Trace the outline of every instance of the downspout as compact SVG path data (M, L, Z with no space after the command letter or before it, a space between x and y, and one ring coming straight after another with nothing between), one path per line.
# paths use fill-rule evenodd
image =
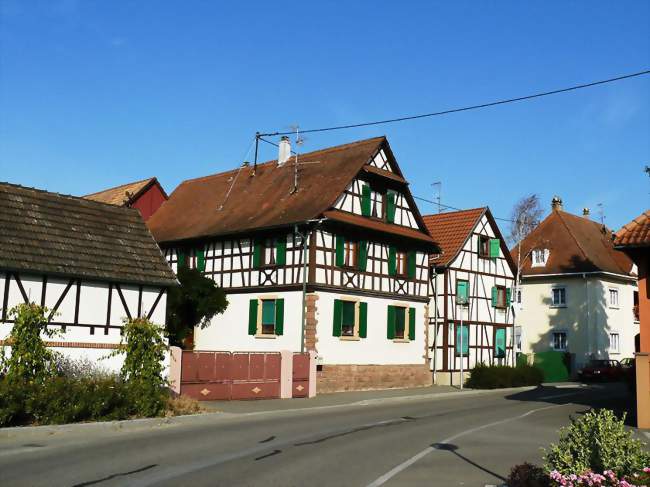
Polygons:
M437 346L438 324L438 294L437 277L437 273L435 265L433 267L434 297L434 323L433 358L433 383L435 386L437 379Z
M591 344L590 317L590 307L589 286L589 282L586 274L583 274L583 279L585 283L586 319L586 334L587 352L589 357L591 357L592 343Z

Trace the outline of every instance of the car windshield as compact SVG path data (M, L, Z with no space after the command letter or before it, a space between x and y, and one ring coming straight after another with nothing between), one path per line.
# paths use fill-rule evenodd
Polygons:
M588 363L588 367L596 368L605 367L609 366L609 362L605 360L592 360Z

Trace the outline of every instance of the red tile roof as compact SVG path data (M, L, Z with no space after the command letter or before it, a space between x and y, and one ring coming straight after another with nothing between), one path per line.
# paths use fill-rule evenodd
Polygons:
M614 249L612 233L607 227L588 218L578 216L559 210L553 210L521 243L521 248L523 260L521 264L522 275L526 276L590 272L606 272L624 275L630 275L632 267L632 262L624 253ZM532 267L531 254L533 249L546 249L550 251L547 263L543 266ZM517 262L519 246L515 245L511 251L514 262Z
M422 216L429 232L440 247L443 253L439 256L433 255L430 260L432 264L441 265L448 265L456 256L461 249L480 218L486 212L487 207L429 215Z
M625 225L616 233L616 237L614 243L615 247L650 247L650 210L649 209L629 223Z

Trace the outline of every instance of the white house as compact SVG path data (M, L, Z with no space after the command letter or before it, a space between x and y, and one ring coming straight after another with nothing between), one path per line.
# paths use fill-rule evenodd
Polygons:
M46 339L48 346L72 358L85 358L99 361L119 345L124 318L144 316L161 325L165 324L166 292L169 287L178 283L136 209L125 208L0 182L0 346L9 347L5 340L13 325L9 311L18 304L32 302L49 308L49 325L60 332L56 337ZM97 363L116 372L121 366L122 358L115 357Z
M511 307L511 297L516 270L502 235L489 209L485 207L467 210L442 213L424 216L424 220L429 231L441 248L441 252L430 256L430 298L428 343L430 351L430 367L435 371L437 384L460 384L461 363L464 371L468 371L478 363L493 364L513 364L513 315Z
M638 317L634 314L634 306L638 301L637 274L634 264L624 253L614 249L612 232L600 223L590 220L587 209L582 217L563 211L561 200L556 197L553 201L551 213L521 242L521 260L518 256L519 245L511 249L515 263L520 260L521 276L521 292L516 298L517 324L523 328L522 351L526 353L554 350L572 353L577 368L583 365L591 358L621 359L634 357L635 340L639 333Z
M247 163L234 170L183 182L147 223L174 269L180 264L197 267L227 291L229 306L225 313L214 318L209 328L194 330L195 350L244 351L317 351L319 363L318 382L319 391L413 386L431 384L431 376L426 361L426 336L428 320L428 254L436 248L419 213L387 140L380 137L290 157L288 138L281 141L280 160L252 166Z

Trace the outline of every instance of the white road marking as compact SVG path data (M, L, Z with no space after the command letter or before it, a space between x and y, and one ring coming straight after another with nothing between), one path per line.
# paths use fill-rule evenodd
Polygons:
M494 422L470 429L464 431L443 440L438 443L449 443L459 438L485 429L524 418L534 413L541 411L564 406L568 404L560 404L543 407L531 410L521 415ZM431 446L423 450L404 462L400 464L368 485L367 487L378 487L384 484L393 477L430 453L437 450Z

